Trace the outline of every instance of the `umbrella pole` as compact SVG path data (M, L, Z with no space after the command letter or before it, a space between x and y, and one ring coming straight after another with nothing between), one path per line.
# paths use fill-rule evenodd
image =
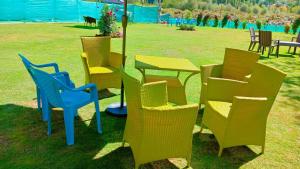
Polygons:
M124 0L124 13L122 17L123 36L122 51L122 60L123 68L125 68L126 49L126 32L128 20L127 13L127 0ZM121 101L120 108L122 109L124 106L124 85L122 80L121 87Z
M121 98L120 102L109 105L107 109L106 108L106 112L114 116L118 116L123 117L127 115L127 110L126 106L124 102L124 85L122 80L121 87ZM123 68L125 68L126 44L126 30L128 21L127 12L127 0L124 0L124 13L122 17L123 36L122 51L122 62Z

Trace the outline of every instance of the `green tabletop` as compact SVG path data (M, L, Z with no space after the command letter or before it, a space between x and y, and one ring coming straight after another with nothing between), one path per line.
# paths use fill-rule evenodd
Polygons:
M137 55L135 58L135 68L139 69L143 69L162 70L180 71L187 72L191 72L196 73L200 72L200 69L187 59L181 58L162 57L154 56L149 56Z

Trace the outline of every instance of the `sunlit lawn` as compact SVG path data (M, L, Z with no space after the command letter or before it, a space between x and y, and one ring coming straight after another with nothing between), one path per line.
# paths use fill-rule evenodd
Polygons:
M83 29L72 24L0 24L0 144L0 168L100 168L116 169L121 168L128 169L133 168L134 162L130 147L120 148L126 118L112 117L103 112L108 104L119 100L119 90L111 90L118 96L100 100L102 115L101 113L104 134L98 135L96 131L93 105L90 105L80 110L79 117L75 123L75 146L65 146L65 134L62 111L55 111L53 117L53 134L49 138L46 133L46 123L41 120L41 115L36 109L35 89L33 83L17 55L18 52L22 53L35 63L43 63L54 62L58 63L61 69L69 72L73 81L79 86L84 84L84 72L80 57L81 49L80 36L97 34L97 29ZM243 146L225 149L222 158L217 158L218 144L208 129L199 138L199 128L202 112L199 113L197 123L194 130L192 165L194 169L207 168L235 168L239 167L248 168L296 168L300 166L300 56L287 54L287 49L282 46L280 58L276 58L273 54L270 59L263 57L259 61L284 71L288 74L286 78L268 119L267 128L266 147L265 154L260 155L260 147L254 146ZM128 28L128 34L126 71L141 79L141 75L134 67L134 55L139 54L178 57L183 57L189 59L197 66L214 63L221 63L224 55L224 48L229 47L247 50L249 41L249 32L245 30L207 28L200 27L194 32L185 32L179 31L174 27L169 27L165 25L143 24L130 24ZM198 103L200 90L200 75L191 78L187 86L188 102L193 103ZM142 168L183 168L186 163L184 159L170 159L144 165ZM289 40L293 36L282 33L273 33L273 39ZM121 52L121 39L114 39L112 43L113 51ZM162 72L169 74L176 74L169 72Z

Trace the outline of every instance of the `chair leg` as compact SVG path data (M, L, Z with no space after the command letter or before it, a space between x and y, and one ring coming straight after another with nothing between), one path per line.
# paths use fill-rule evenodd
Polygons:
M257 52L260 52L261 47L260 43L257 50Z
M224 148L220 146L218 154L218 157L221 157L223 149Z
M294 47L293 55L297 54L296 53L296 51L297 47Z
M262 50L262 55L264 55L265 47L263 47Z
M291 47L292 46L289 46L288 53L290 53Z
M125 145L125 140L123 138L121 147L124 147Z
M250 42L250 44L248 50L249 52L251 50L253 43L254 42Z
M251 50L253 51L257 43L255 41Z
M97 99L96 101L94 101L96 113L97 128L98 133L100 133L101 135L102 131L101 122L100 114L99 103Z
M38 87L36 87L37 99L37 103L38 111L41 111L41 102L40 89L39 91Z
M135 164L135 169L139 169L140 164L138 163Z
M48 119L48 114L50 109L48 101L46 96L44 95L46 94L40 93L41 95L42 112L42 117L43 121L47 121Z
M270 45L268 52L268 58L269 58L271 53L271 49L272 47Z
M190 153L186 159L187 161L187 167L191 167L191 154Z
M66 139L67 145L73 145L74 143L74 110L73 110L69 108L65 108L64 111L64 119L66 135Z
M262 149L261 154L264 154L265 146L265 142L262 146Z
M48 109L48 114L47 112L48 116L48 131L47 132L48 136L50 136L52 132L51 121L51 117L52 113L51 109Z

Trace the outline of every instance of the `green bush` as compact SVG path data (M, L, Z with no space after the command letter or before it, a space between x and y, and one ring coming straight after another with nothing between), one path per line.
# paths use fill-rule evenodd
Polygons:
M245 29L246 29L247 23L247 21L244 21L242 24L242 28Z
M222 25L222 28L226 26L229 19L230 18L229 15L226 14L223 18L222 23L221 27Z
M238 18L234 20L234 25L235 29L237 29L239 25L239 19Z
M245 4L244 4L240 7L240 11L246 13L248 12L248 6Z
M214 17L214 22L213 27L218 27L219 20L216 14Z
M261 30L262 25L261 21L257 20L256 23L257 29L260 30Z
M293 35L294 34L296 34L299 26L300 26L300 18L297 18L294 22L292 26Z
M254 6L252 10L253 13L257 15L258 13L259 15L259 7L258 6Z
M206 26L208 23L208 19L209 21L210 15L208 14L204 16L203 21L203 26Z
M265 7L261 10L260 14L262 15L265 15L267 13L267 9Z
M284 32L288 34L290 30L290 25L286 24L284 28Z
M191 25L183 24L179 26L179 30L185 30L190 31L194 31L195 29L193 25Z
M197 15L197 20L196 18L197 24L198 27L201 23L203 15L202 13L201 13Z

